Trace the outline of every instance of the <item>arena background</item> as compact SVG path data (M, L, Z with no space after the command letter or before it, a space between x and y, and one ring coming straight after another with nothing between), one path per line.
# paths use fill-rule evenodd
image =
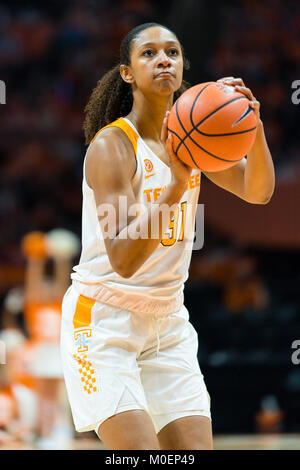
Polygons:
M175 31L183 44L192 67L185 76L192 85L230 75L242 78L261 103L261 116L276 169L276 189L270 204L259 206L250 205L216 187L204 177L199 200L205 204L205 241L203 250L193 252L189 279L185 287L185 303L190 312L191 321L199 333L199 361L211 396L214 435L300 434L300 365L292 362L293 342L300 339L300 221L299 104L292 97L294 80L300 80L300 5L298 1L259 0L218 2L187 0L168 1L124 0L27 2L10 0L0 4L0 79L6 83L6 104L0 104L0 177L1 181L0 200L0 291L1 303L12 288L23 285L25 261L20 248L21 239L28 232L38 230L46 232L59 226L81 235L81 192L82 166L85 150L82 128L84 106L96 82L117 60L120 41L131 28L140 23L154 21L165 24ZM22 328L22 311L18 317Z

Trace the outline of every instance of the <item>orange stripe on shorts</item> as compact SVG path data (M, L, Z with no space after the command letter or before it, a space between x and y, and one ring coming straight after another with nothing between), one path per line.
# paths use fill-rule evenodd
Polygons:
M77 302L75 312L73 319L73 321L74 329L89 326L91 322L91 311L93 306L95 302L95 300L80 295Z

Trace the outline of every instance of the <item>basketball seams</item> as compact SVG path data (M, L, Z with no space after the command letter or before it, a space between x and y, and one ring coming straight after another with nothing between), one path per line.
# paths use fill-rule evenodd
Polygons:
M201 124L215 113L224 107L233 102L241 99L245 99L249 100L245 97L237 97L220 106L210 113L204 118L195 126L195 125L192 119L192 117L190 114L191 123L193 127L191 131L187 132L181 122L177 111L177 101L176 104L176 113L181 126L185 132L186 133L185 137L181 141L176 150L176 152L178 151L181 145L188 136L197 146L198 144L192 139L191 134L195 131L196 131L201 134L203 132L198 130L197 126L201 125ZM195 102L198 98L201 95L199 94L194 101ZM240 133L241 132L234 132L236 133L232 133L232 135ZM248 129L247 132L249 132L253 130L254 129ZM219 134L215 136L222 136ZM224 134L227 135L231 135L229 134ZM193 105L194 107L194 102ZM212 135L209 136L214 136Z
M181 146L183 145L191 159L197 168L201 169L195 161L191 152L187 145L186 139L189 138L193 144L201 150L201 151L214 158L221 161L231 163L236 163L241 159L236 159L232 160L220 157L212 153L200 145L192 136L193 132L196 131L197 133L206 137L220 137L231 136L253 132L258 127L256 126L245 130L221 134L208 134L198 129L198 126L200 126L212 116L228 105L239 100L245 100L249 101L247 97L243 96L239 96L231 99L227 102L219 106L204 117L195 125L193 118L193 112L197 102L202 93L211 85L215 82L210 82L203 87L198 93L196 97L194 98L192 106L189 113L190 121L192 128L188 133L179 115L178 100L175 104L174 109L176 115L177 121L185 134L183 138L182 138L174 131L168 128L168 131L175 135L178 138L179 142L175 151L178 155ZM236 125L244 119L252 111L252 108L248 106L234 124ZM186 124L189 127L188 121Z
M190 130L192 131L187 132L182 123L179 116L178 111L178 99L175 106L177 118L181 126L185 133L185 137L182 139L180 139L180 142L175 152L177 153L181 145L187 137L189 137L191 133L192 133L194 129ZM210 82L200 90L193 103L192 108L190 114L190 119L193 127L194 125L192 118L192 112L194 108L195 104L197 100L204 90L214 83L215 82ZM197 164L194 162L198 168L199 168ZM192 160L194 161L193 157ZM186 145L185 146L187 149Z
M182 128L186 134L184 138L182 139L173 131L169 129L168 130L172 132L176 135L180 141L180 142L175 152L177 153L181 145L184 144L185 147L188 151L193 161L197 167L197 168L201 169L194 160L190 151L185 143L186 138L189 137L190 139L196 146L209 155L219 160L227 162L232 163L238 162L240 160L231 160L219 157L219 156L213 154L204 148L199 145L192 137L191 134L196 129L192 129L188 134L182 123L179 116L178 111L178 102L176 102L175 109L177 118ZM243 98L243 97L233 99L235 100ZM210 115L212 114L214 113L210 113ZM193 122L192 125L194 125ZM223 104L222 107L224 106Z
M232 163L236 163L241 160L239 159L235 160L231 160L219 157L219 156L213 154L204 148L202 147L190 137L190 138L196 146L200 148L203 151L209 155L219 160L226 162Z
M196 162L195 162L193 157L187 146L184 142L185 138L185 136L183 140L178 136L177 137L179 138L180 142L175 152L177 153L178 150L182 143L184 143L184 145L186 149L187 149L192 160L197 167L198 168L200 169ZM180 124L185 133L187 134L187 132L182 123L179 116L178 111L178 102L176 102L175 108L176 114L178 121ZM174 132L173 133L176 135Z
M240 160L230 160L219 157L211 153L202 147L196 142L194 141L192 137L190 137L193 143L203 151L209 155L219 160L231 163L236 163ZM177 133L172 130L168 128L168 131L174 134L180 141L180 145L183 144L191 157L193 161L194 161L192 157L191 153L184 141L180 138ZM201 168L196 164L198 163L194 162L197 167L198 168L201 170Z
M192 129L195 130L202 135L206 137L221 137L228 136L237 135L245 133L251 132L257 128L257 126L254 127L246 130L234 132L233 133L215 134L210 134L204 133L204 132L197 129Z
M233 99L222 105L218 108L213 111L199 122L197 125L194 124L191 113L190 114L191 123L193 127L190 132L186 132L181 122L180 123L182 127L186 134L184 138L181 142L176 150L176 152L177 152L180 146L187 137L189 137L193 140L190 136L191 136L194 130L202 135L209 137L214 137L240 134L252 131L257 128L256 127L252 128L242 131L238 131L233 133L219 134L207 134L197 128L197 126L201 125L202 123L210 117L216 112L222 108L226 106L232 102L242 99L248 99L245 97L239 97ZM194 107L195 103L200 95L200 92L195 99L192 108ZM177 109L177 101L176 103L176 111ZM206 88L205 86L201 92Z
M195 130L202 135L208 137L220 137L243 134L250 132L256 129L258 127L256 126L253 127L242 131L238 131L229 133L219 134L209 134L202 131L196 127L193 128L191 132ZM244 119L251 111L254 112L252 108L248 105L247 109L246 109L238 119L232 126L236 125ZM203 121L199 124L200 126L203 122ZM194 125L192 121L193 127Z
M212 82L208 84L204 87L203 87L196 97L193 103L190 113L190 120L192 124L193 127L194 125L192 117L192 114L196 103L199 97L205 89L209 86L215 82Z
M195 131L203 135L214 137L239 134L252 131L256 129L256 127L243 131L238 131L233 133L223 134L206 134L199 130L196 126L200 125L214 114L224 107L231 103L241 99L248 99L244 96L235 98L223 104L210 113L206 116L195 126L192 117L192 112L197 100L201 94L213 82L202 88L202 89L198 94L193 103L192 108L190 113L190 117L191 123L193 127L191 131L187 132L179 116L178 109L178 101L176 102L175 107L176 114L178 121L182 128L185 133L184 139L181 139L175 132L168 128L168 131L173 132L180 141L175 151L177 153L182 144L183 144L197 168L201 169L194 160L191 153L186 144L185 140L189 137L194 144L203 151L209 155L219 160L227 162L232 163L239 161L240 160L231 160L223 158L213 154L201 146L192 138L191 134Z
M185 143L183 142L184 147L185 147L189 154L191 158L197 167L198 168L201 170L201 169L194 160L192 156L190 151ZM168 128L168 131L175 135L181 142L182 140L178 134L174 131Z
M214 114L220 110L233 102L243 99L245 99L248 101L250 100L244 96L239 96L241 97L234 98L229 101L225 103L224 103L217 108L215 109L201 120L200 122L195 125L192 119L191 118L191 122L194 127L191 132L195 129L199 128L197 127L199 126Z

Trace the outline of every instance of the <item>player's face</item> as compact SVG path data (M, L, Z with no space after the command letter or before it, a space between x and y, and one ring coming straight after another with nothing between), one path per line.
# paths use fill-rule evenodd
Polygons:
M180 88L182 82L183 68L183 59L180 44L174 34L166 29L159 27L152 27L141 32L133 41L131 47L131 63L129 68L133 79L132 86L138 88L145 93L153 93L163 95L170 95Z

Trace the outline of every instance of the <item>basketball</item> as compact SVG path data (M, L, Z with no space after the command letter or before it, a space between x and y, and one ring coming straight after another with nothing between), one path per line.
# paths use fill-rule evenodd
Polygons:
M175 102L170 113L168 123L168 131L173 135L173 149L177 156L186 164L196 169L211 172L221 171L231 167L247 155L253 145L256 135L257 119L253 110L249 105L249 100L245 95L237 91L231 86L216 82L206 82L192 87L185 91Z

